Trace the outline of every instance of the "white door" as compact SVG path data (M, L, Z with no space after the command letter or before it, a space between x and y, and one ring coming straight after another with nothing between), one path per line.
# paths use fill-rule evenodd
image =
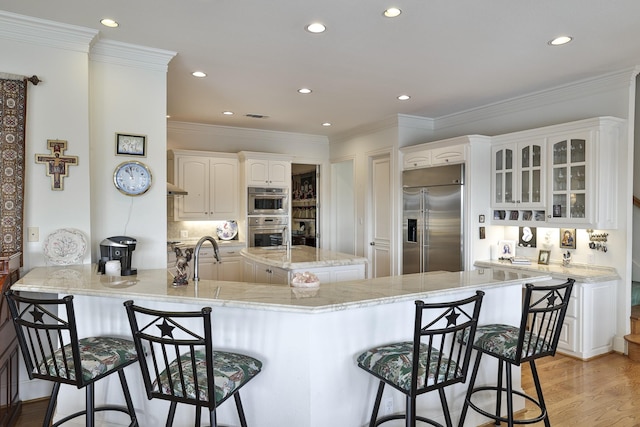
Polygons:
M390 156L388 153L380 156L370 158L371 172L370 199L370 205L371 209L369 217L371 221L369 245L369 260L373 277L383 277L391 275L391 260L392 214L392 172Z

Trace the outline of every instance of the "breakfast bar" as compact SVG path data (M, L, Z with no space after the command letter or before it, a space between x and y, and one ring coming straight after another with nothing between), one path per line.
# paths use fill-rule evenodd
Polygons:
M176 288L166 270L138 270L137 276L117 277L98 275L95 264L76 266L35 268L13 285L13 290L73 296L80 335L101 334L131 336L122 302L131 299L138 305L165 310L196 310L204 306L213 307L213 335L215 348L235 350L263 360L263 371L243 393L243 402L249 425L263 427L281 427L362 426L366 424L372 408L377 382L355 366L355 357L357 353L376 344L411 339L415 299L436 302L465 298L480 290L486 292L479 323L519 323L522 284L549 280L550 275L485 269L461 272L434 272L323 284L317 289L301 289L261 283L229 282L203 280ZM134 363L126 371L141 427L164 424L168 408L167 402L146 400L138 366ZM60 417L83 405L83 392L63 386L57 410ZM455 420L462 404L466 385L460 384L447 389L447 395ZM441 412L437 395L420 398L418 410L438 420ZM232 404L223 404L218 410L218 420L226 425L238 425L235 409ZM96 388L96 399L119 399L118 384L106 381L101 390ZM391 402L392 412L404 411L404 396L394 390L386 390L384 399ZM179 405L175 426L193 425L193 408ZM495 377L495 369L483 365L478 381ZM468 414L466 426L482 424L486 420L475 414ZM110 420L109 424L127 424L125 420ZM514 375L515 387L520 387L519 375Z

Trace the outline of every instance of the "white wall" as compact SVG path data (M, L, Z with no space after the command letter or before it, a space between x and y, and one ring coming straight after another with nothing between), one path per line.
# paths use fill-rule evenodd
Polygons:
M25 270L44 263L42 252L42 242L50 232L63 227L74 227L90 238L90 188L89 140L88 47L96 32L87 30L52 28L52 32L43 36L29 27L30 23L0 14L0 50L2 57L0 71L30 76L36 73L42 81L38 86L27 85L27 107L25 163L24 249L23 254ZM65 154L79 157L78 166L69 166L69 176L63 179L64 191L51 191L52 181L46 174L46 166L35 162L35 154L49 154L47 139L60 139L68 142ZM40 242L27 242L26 227L39 227ZM84 262L89 262L90 254L86 253Z
M103 40L93 43L98 31L0 12L0 51L2 55L1 72L24 75L38 75L42 82L37 86L28 86L25 173L25 204L24 227L39 227L40 242L28 242L25 237L23 274L34 267L46 265L42 247L46 235L59 228L74 228L83 232L89 241L84 263L94 262L99 243L104 238L125 231L139 239L140 244L134 253L134 267L154 268L166 266L165 170L166 164L166 67L173 53L116 44ZM113 167L125 158L115 156L115 134L120 131L148 134L147 157L143 159L153 170L156 182L149 193L134 200L118 193L113 184ZM67 155L78 156L78 165L69 167L69 176L64 178L64 191L53 191L43 165L35 163L35 154L48 153L47 139L59 139L68 141ZM23 373L20 380L20 397L25 401L46 395L50 387L46 382L31 380Z
M168 61L173 57L173 53L106 41L100 41L92 48L90 65L91 87L91 199L92 258L95 263L100 258L99 245L105 237L125 235L136 238L137 245L132 258L132 267L141 269L166 268L166 73ZM122 195L113 184L114 167L126 160L139 160L151 168L153 182L149 192L137 197ZM115 136L117 132L146 135L147 153L145 157L115 155Z

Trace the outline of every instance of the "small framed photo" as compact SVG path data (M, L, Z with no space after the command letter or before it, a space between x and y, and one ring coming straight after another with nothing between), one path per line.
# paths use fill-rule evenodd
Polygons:
M116 136L116 155L137 156L146 157L146 135L127 134L117 133Z
M485 239L486 237L486 233L485 228L486 227L483 226L479 227L479 239Z
M510 259L515 256L515 252L516 242L512 240L502 240L498 242L498 249L499 259Z
M560 228L560 248L567 249L576 249L576 229Z
M548 265L550 256L550 251L548 250L540 250L538 256L538 264L547 265Z

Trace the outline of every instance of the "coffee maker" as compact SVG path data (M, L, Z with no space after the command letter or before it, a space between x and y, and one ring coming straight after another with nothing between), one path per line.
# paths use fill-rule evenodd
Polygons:
M104 239L100 244L100 259L98 263L98 272L105 275L105 266L108 261L115 260L119 260L121 264L121 276L137 275L137 269L131 268L131 263L132 253L135 249L137 241L134 238L125 236L115 236Z

